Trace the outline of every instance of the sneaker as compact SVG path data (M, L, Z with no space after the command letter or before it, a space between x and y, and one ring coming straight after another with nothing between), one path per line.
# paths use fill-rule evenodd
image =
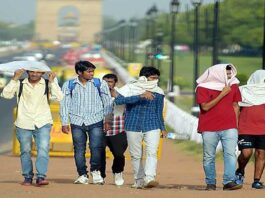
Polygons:
M95 184L104 184L104 180L101 175L100 171L95 171L97 170L91 172L92 179L92 183Z
M204 189L208 191L212 191L216 190L216 185L214 184L207 184L206 188Z
M151 188L156 187L160 184L156 181L154 180L150 180L146 182L145 181L144 187L147 188Z
M244 181L244 175L240 173L236 173L235 178L236 176L235 182L236 184L240 184L243 185Z
M21 184L21 185L26 186L31 186L32 184L32 178L24 178L24 180Z
M114 173L114 181L115 185L120 186L124 184L124 181L122 172L118 173Z
M74 184L88 184L89 179L88 179L87 175L82 175L78 177L74 182Z
M259 189L264 189L265 187L262 182L253 182L252 184L252 188Z
M139 179L138 180L137 179L131 187L137 189L143 189L144 187L144 181L145 180Z
M48 185L49 184L48 180L47 180L44 178L39 177L38 179L37 177L36 184L39 186L44 185Z
M223 186L223 190L234 190L241 189L242 188L242 184L238 184L234 181L233 181L231 182L230 182L226 184Z

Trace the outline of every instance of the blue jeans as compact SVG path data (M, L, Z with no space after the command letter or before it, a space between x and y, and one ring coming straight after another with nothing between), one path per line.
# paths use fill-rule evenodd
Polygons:
M18 140L20 144L20 152L21 152L20 156L22 168L22 175L26 178L33 178L34 175L33 170L33 166L31 157L32 143L32 137L34 138L36 146L37 151L37 155L35 164L37 173L37 177L40 177L45 178L47 173L49 157L49 148L50 138L51 124L47 124L40 128L35 127L35 130L30 130L24 129L17 127L16 130L16 135Z
M235 180L236 162L237 162L236 151L238 136L238 134L237 129L228 129L228 130L209 132L208 131L202 132L203 146L203 165L206 178L205 177L206 184L216 184L216 176L215 163L216 149L219 142L220 140L222 145L223 150L224 166L223 183L224 185L230 182Z
M81 176L82 175L87 174L87 170L85 154L86 152L87 137L89 137L89 147L91 155L90 160L90 170L91 172L97 170L101 172L101 176L105 179L105 163L106 165L105 158L105 145L106 143L105 138L105 134L103 131L103 121L87 126L84 125L80 126L75 125L71 125L73 143L74 147L74 156L78 174Z

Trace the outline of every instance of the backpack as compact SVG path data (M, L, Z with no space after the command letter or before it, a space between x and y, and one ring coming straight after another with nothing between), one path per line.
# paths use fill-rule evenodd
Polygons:
M44 95L48 96L47 97L47 100L49 104L49 85L48 87L49 80L48 79L44 79L45 81L45 88ZM19 103L21 95L22 95L23 87L23 83L21 82L25 79L19 79L20 82L18 96L18 103Z
M100 98L101 96L100 88L101 86L101 82L99 78L93 78L93 82L94 86L97 88ZM76 85L76 83L74 83L74 79L71 79L70 81L69 79L68 88L70 91L70 95L72 99L72 93Z

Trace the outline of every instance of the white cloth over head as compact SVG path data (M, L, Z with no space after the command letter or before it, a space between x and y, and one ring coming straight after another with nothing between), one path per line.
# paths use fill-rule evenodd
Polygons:
M13 75L16 70L20 69L24 69L30 71L48 72L51 71L50 67L45 64L45 63L37 61L14 61L12 62L11 62L0 64L0 72L2 72L8 75Z
M230 86L234 84L239 84L239 80L236 77L237 71L234 65L230 64L218 64L208 68L197 80L196 82L198 83L197 87L202 87L213 90L222 91L225 86ZM226 68L228 65L231 66L231 77L229 80L227 77Z
M148 91L161 94L162 95L164 95L164 91L158 86L158 80L156 80L148 81L146 77L145 76L141 76L138 80L135 80L128 83L122 87L118 89L117 90L118 93L125 97L127 97L139 95L143 94L146 91Z
M250 76L247 82L247 85L241 86L239 87L241 94L242 98L242 102L239 103L240 106L245 106L245 107L257 105L265 104L265 70L257 70Z

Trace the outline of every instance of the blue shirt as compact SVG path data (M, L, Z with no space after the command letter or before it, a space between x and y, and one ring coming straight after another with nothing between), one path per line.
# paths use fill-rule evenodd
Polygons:
M154 99L152 100L147 100L138 96L125 97L121 95L118 95L114 101L116 105L126 104L125 121L125 131L145 132L158 129L163 130L165 130L163 115L164 96L160 94L156 93L152 93L154 94Z
M64 97L60 104L60 113L62 125L64 126L69 124L69 120L70 118L70 123L76 125L81 126L84 124L87 126L98 122L103 120L104 116L111 114L113 104L110 93L109 88L107 84L104 80L101 81L100 96L98 89L94 85L93 80L89 81L84 85L80 82L78 78L74 79L75 87L72 92L72 97L70 91L68 87L69 81L65 82L63 86L62 90L64 94Z

